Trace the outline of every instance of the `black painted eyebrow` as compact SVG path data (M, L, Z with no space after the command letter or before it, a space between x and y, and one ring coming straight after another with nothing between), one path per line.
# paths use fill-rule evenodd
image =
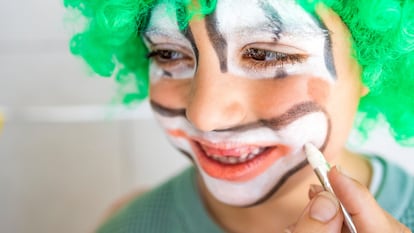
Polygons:
M260 8L263 10L265 17L269 20L266 25L262 26L265 28L269 28L271 32L275 35L277 39L280 39L280 35L283 31L283 24L280 16L277 10L266 1L260 1L259 4Z

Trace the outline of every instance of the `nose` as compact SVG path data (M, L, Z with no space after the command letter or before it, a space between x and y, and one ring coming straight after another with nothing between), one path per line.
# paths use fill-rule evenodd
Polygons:
M224 130L242 124L246 118L247 108L247 94L242 92L244 89L240 83L240 78L235 77L226 72L222 72L219 67L218 62L214 65L200 62L192 84L187 106L186 113L187 118L192 124L196 128L204 132L218 130Z

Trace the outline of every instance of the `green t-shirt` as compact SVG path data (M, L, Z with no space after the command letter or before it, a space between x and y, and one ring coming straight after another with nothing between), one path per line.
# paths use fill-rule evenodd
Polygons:
M209 216L200 198L196 185L195 176L195 167L189 167L180 174L153 190L132 201L114 215L99 228L98 233L212 233L217 233L224 232ZM393 216L414 231L414 178L399 167L379 157L371 157L371 162L374 172L372 185L371 189L379 204Z

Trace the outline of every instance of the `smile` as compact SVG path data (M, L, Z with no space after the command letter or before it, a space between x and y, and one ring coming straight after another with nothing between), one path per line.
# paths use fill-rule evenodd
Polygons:
M220 146L208 145L199 141L191 141L190 143L195 154L197 160L201 168L210 176L218 179L236 182L241 182L249 180L259 175L263 172L278 160L289 153L290 149L284 145L260 146L245 145Z
M206 153L206 156L218 162L225 164L234 164L243 163L253 159L267 149L265 148L256 148L256 149L249 153L244 154L239 156L226 155L222 156L223 155L210 154Z

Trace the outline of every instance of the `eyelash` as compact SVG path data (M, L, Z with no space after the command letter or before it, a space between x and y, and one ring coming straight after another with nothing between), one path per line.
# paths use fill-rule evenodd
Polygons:
M275 67L282 68L286 65L291 65L304 62L308 56L303 54L291 54L268 50L264 49L252 48L248 48L243 52L241 61L243 65L249 69L260 71L269 68ZM193 66L194 62L190 57L178 51L166 49L157 49L149 52L146 56L148 59L152 59L160 66L166 69L172 68L184 62L188 66Z
M265 69L271 67L282 67L286 65L291 65L299 63L303 63L307 59L308 55L298 54L290 54L273 51L269 50L253 48L248 48L243 52L242 57L242 61L248 68L257 69ZM263 57L260 59L254 58L258 55ZM268 56L272 56L269 60Z
M151 58L156 59L158 58L162 60L168 61L180 59L184 57L184 55L183 54L176 51L170 50L166 50L162 49L164 50L158 50L150 51L146 56L147 58ZM178 58L166 58L167 55L171 56L176 55L174 56L180 55L180 57ZM162 57L163 55L164 57Z
M167 68L172 66L177 65L182 62L186 62L188 65L192 65L192 61L191 57L190 57L185 54L178 51L166 49L157 49L159 50L154 50L149 52L146 56L147 59L153 59L158 65L163 66Z

